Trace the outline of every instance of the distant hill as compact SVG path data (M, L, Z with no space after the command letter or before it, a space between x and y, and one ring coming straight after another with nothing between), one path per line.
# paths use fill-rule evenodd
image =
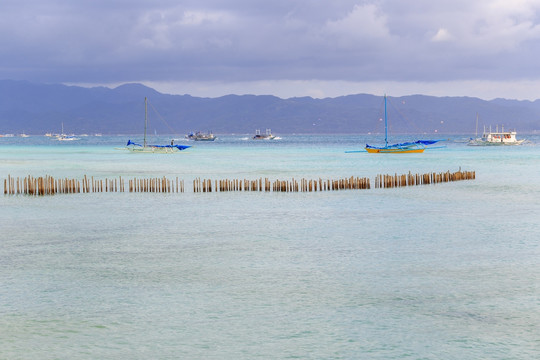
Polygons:
M113 89L103 87L87 88L54 84L38 84L22 81L0 80L0 133L12 133L43 134L47 132L60 132L61 123L67 133L142 134L144 123L144 96L149 98L149 131L161 134L183 134L193 130L212 131L219 134L242 133L254 133L256 129L271 128L275 134L310 133L383 133L383 97L363 94L321 99L306 97L283 99L273 96L231 95L215 98L202 98L185 95L173 95L163 94L140 84L126 84ZM388 113L392 133L462 133L471 134L475 132L476 114L479 114L479 132L484 125L503 125L507 128L515 128L521 133L540 130L540 100L528 101L497 99L489 101L468 97L439 97L415 95L400 97L389 97Z

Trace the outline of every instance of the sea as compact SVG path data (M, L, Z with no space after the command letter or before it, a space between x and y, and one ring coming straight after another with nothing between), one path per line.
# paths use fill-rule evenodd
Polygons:
M4 190L4 178L25 176L81 179L86 175L95 179L177 177L185 182L184 193L136 193L124 192L61 194L42 196L0 194L0 359L540 359L540 134L517 134L528 141L520 146L467 146L468 135L437 135L438 145L422 154L370 154L361 151L366 143L381 144L380 135L282 135L275 141L252 141L250 135L220 135L215 142L189 142L193 147L176 154L133 154L123 150L129 136L90 136L66 143L43 136L0 138L0 188ZM353 176L370 178L372 189L307 192L192 192L194 179L339 179ZM427 185L380 189L373 186L376 175L438 172L475 171L476 179ZM170 143L170 137L159 136L149 142ZM405 135L392 141L410 140Z

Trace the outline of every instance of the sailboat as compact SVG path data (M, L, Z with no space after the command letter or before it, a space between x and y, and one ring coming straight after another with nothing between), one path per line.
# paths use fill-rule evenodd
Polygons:
M173 153L184 150L192 146L187 145L175 145L173 140L171 140L171 143L166 145L153 145L147 144L147 124L148 120L147 107L147 99L145 96L145 117L144 136L143 145L132 142L130 139L126 145L126 149L132 152L139 153Z
M385 93L384 98L384 109L385 131L385 145L379 147L366 144L365 150L369 153L421 153L425 150L427 145L431 145L436 143L441 140L419 140L412 142L407 142L388 145L388 128L387 105L387 97Z
M60 135L59 133L56 137L56 140L61 141L73 141L80 140L80 138L78 138L73 135L66 135L64 132L63 121L61 127L62 131Z

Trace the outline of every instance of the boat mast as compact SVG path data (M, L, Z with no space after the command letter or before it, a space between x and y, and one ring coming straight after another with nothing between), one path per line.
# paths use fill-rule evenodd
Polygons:
M476 113L476 127L475 136L477 139L478 135L478 113Z
M388 147L388 142L387 137L388 139L387 124L387 97L385 93L384 97L384 101L385 119L385 147Z
M145 121L144 134L144 138L143 147L146 147L147 143L146 136L147 138L147 99L145 96Z

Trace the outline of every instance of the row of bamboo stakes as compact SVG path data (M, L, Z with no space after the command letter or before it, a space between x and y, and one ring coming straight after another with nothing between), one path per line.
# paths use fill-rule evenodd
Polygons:
M46 195L80 193L117 192L148 192L171 193L180 193L184 192L184 181L177 178L172 180L165 177L159 178L131 179L127 179L120 177L112 179L96 179L85 175L82 180L64 178L62 179L56 179L51 176L37 177L29 176L22 178L19 177L15 178L8 175L8 179L4 179L4 195L11 195L19 194L32 195Z
M37 177L29 176L21 178L8 176L4 181L4 195L11 195L21 194L28 195L46 195L80 193L127 192L185 193L184 180L163 177L157 178L136 178L126 179L121 177L110 179L96 179L85 175L82 180L64 178L56 179L51 176ZM351 177L334 180L321 178L313 179L271 180L267 178L260 178L255 180L245 179L227 179L215 180L198 178L193 180L193 193L212 192L311 192L370 189L371 185L369 178ZM475 171L459 171L455 172L412 174L377 175L374 184L374 188L387 188L433 184L455 181L475 179Z
M368 178L351 177L336 180L309 179L276 180L272 181L267 178L260 178L255 180L241 179L226 179L220 180L202 179L198 178L193 181L193 192L224 192L237 191L270 192L306 192L327 191L351 189L370 189L370 182Z
M397 175L399 174L389 175L377 175L375 179L375 188L388 188L410 186L434 184L446 182L465 180L471 180L475 179L475 171L462 171L452 172L448 171L443 173L434 173L436 172L421 174L413 174L410 172L407 174Z

